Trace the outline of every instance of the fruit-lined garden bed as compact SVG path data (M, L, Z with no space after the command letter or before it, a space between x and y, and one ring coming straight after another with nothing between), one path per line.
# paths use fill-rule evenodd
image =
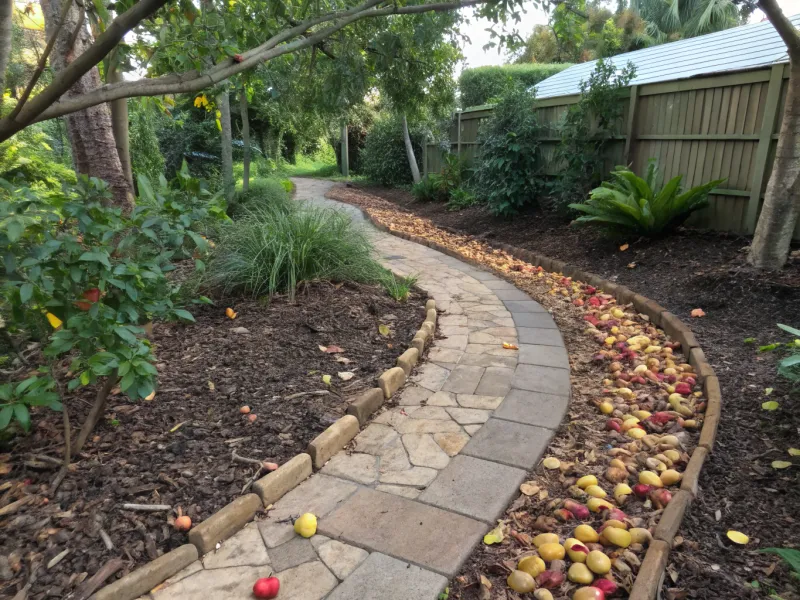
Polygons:
M399 210L392 204L373 194L351 189L340 188L331 195L337 199L359 204L364 208L371 208L373 215L386 224L391 224L398 229L437 241L454 248L467 256L478 257L482 260L487 258L486 252L487 246L475 242L474 238L456 235L454 236L433 227L431 223L414 217L408 210ZM752 566L755 561L766 563L773 562L761 555L752 555L722 543L721 552L718 546L714 560L719 562L720 556L745 572L752 572ZM686 545L683 536L677 536L675 543L679 564L690 564L693 570L685 575L691 580L698 570L703 570L703 566L691 558L690 551L698 551L698 544ZM740 583L735 580L736 575L727 574L719 575L719 568L717 564L711 563L705 568L718 574L717 578L723 577L731 593L743 596L756 593L741 587ZM669 597L684 597L687 591L678 586L684 583L674 567L671 563L666 585L669 589ZM564 311L560 309L556 316L572 354L576 353L581 335L573 336L573 330L558 316ZM728 528L747 529L748 525L741 520L730 523L727 527L723 525L712 526L716 531L711 534L715 546ZM578 402L572 405L577 412L570 421L569 430L584 423L584 415L580 415L582 403ZM719 597L718 589L706 589L707 581L694 592L695 597ZM488 253L489 262L501 267L507 257L498 257ZM468 587L462 591L471 597L470 590L476 594L474 597L492 597L483 595L479 588ZM472 229L481 228L482 222L476 223L474 213L470 225ZM396 199L399 194L395 191L388 191L385 196ZM412 205L412 209L424 211L429 210L426 206ZM517 279L523 275L516 273L509 273L519 286ZM589 348L586 355L587 361L591 360L593 349ZM525 228L525 221L521 224L515 221L514 228ZM573 359L573 376L576 376L576 364ZM541 486L550 496L551 491L545 486ZM483 549L491 556L494 552L490 549ZM581 385L576 385L575 391L582 390ZM464 582L474 584L478 579ZM514 268L513 262L505 268ZM444 221L448 220L448 216L442 215ZM681 456L679 461L684 461L686 456ZM658 289L664 283L659 281ZM774 569L773 565L769 570L770 574ZM476 571L470 572L477 576ZM714 270L712 265L708 270ZM502 564L499 559L496 564ZM721 530L722 535L717 537ZM524 496L521 501L525 501Z
M47 453L63 443L56 415L43 415L33 435L19 439L2 461L9 471L2 504L24 498L27 505L2 517L5 539L0 554L8 561L2 593L11 596L28 580L33 581L29 598L63 597L112 558L123 558L126 572L186 542L186 535L171 527L179 509L197 524L240 495L255 475L267 473L257 462L281 463L306 449L307 443L345 413L350 399L366 388L374 387L377 378L407 347L425 313L423 297L413 293L406 303L395 302L379 287L351 284L312 284L297 295L297 305L277 296L270 304L237 299L194 310L196 324L156 324L154 338L160 387L150 402L131 403L118 394L110 399L107 413L55 497L46 498L46 486L58 465L37 464L31 455ZM122 509L124 503L169 505L171 510L152 513ZM226 307L234 308L236 319L226 316ZM102 535L107 535L112 548L105 547ZM51 568L46 565L69 550Z

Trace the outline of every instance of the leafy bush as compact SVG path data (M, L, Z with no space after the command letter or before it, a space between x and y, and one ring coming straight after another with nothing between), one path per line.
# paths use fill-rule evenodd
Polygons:
M437 173L430 173L422 178L420 182L412 185L411 192L413 196L416 200L424 202L443 201L447 200L447 195L444 190L442 177Z
M510 89L517 86L529 88L543 80L571 66L567 63L548 64L532 63L525 64L498 66L485 66L463 70L459 78L460 102L462 108L484 105L495 101L501 97Z
M458 188L451 191L449 200L446 206L448 211L458 211L472 206L478 203L478 198L472 191L466 188Z
M373 124L366 137L361 156L361 172L370 180L385 186L395 186L412 184L412 177L406 154L402 130L402 123L400 118L393 116L380 119ZM409 123L409 132L418 164L422 156L422 144L425 137L423 127Z
M758 350L762 352L780 350L786 354L778 363L778 374L795 383L800 383L800 330L783 324L777 324L779 328L796 337L792 342L785 343L775 343L760 347Z
M480 156L475 173L475 187L480 197L487 202L491 210L496 214L508 216L515 214L524 206L535 203L541 188L540 180L541 160L539 149L541 132L534 110L534 97L524 88L517 86L506 92L479 131L478 141L481 145Z
M444 164L441 173L430 173L417 184L412 185L412 194L418 201L437 201L446 202L450 200L453 193L460 189L468 177L468 171L465 160L456 153L446 152L443 156Z
M235 195L234 200L229 210L230 217L237 218L250 211L259 211L269 209L286 211L288 205L292 202L285 184L291 185L290 180L281 180L274 178L258 178L250 181L247 193L238 189Z
M128 99L130 126L130 155L134 177L142 174L151 180L156 180L164 173L165 165L165 159L160 150L157 132L167 119L155 99L150 98Z
M260 209L251 210L234 224L222 228L214 257L210 260L203 283L211 289L257 296L287 293L292 299L300 283L319 280L378 282L385 278L385 270L372 259L372 247L366 232L355 224L347 214L327 209L304 206L283 211Z
M659 175L656 160L650 159L645 180L637 176L625 166L617 167L611 174L613 179L592 190L590 199L584 204L570 204L569 208L586 214L576 219L574 223L589 223L598 224L611 230L618 230L650 237L661 235L674 229L686 220L691 213L708 205L708 194L725 179L715 180L682 192L681 183L682 175L676 176L659 189L658 185Z
M173 268L170 262L186 236L200 253L206 249L205 239L188 231L191 221L174 203L163 215L160 206L143 204L127 216L109 204L112 196L107 183L80 175L75 186L65 186L62 192L45 194L0 180L0 250L4 255L5 276L0 282L0 326L9 334L41 340L49 367L13 385L0 389L0 429L8 426L14 418L24 430L30 428L30 406L46 406L61 410L63 381L69 390L96 383L99 378L106 378L105 394L98 394L91 416L101 417L108 392L118 380L121 390L133 399L148 397L155 388L157 372L153 364L155 359L141 325L157 317L193 320L189 312L175 307L165 273ZM77 450L95 425L88 416L76 444ZM71 359L68 372L60 372L59 361L68 355Z
M557 209L564 210L568 204L576 199L585 197L591 188L599 184L606 169L604 162L607 147L613 135L618 134L623 115L622 93L635 75L635 67L630 63L619 71L613 63L601 59L587 80L581 82L581 96L578 103L570 105L564 120L559 129L561 140L555 151L555 162L558 166L559 174L551 189Z
M0 178L14 184L24 185L43 190L59 190L63 183L72 184L76 182L75 171L57 156L52 147L54 140L46 132L43 124L37 124L22 131L0 145Z

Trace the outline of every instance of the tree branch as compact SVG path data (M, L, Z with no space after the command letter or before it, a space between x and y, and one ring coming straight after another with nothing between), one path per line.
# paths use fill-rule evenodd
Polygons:
M2 108L5 85L5 75L11 53L12 28L14 4L14 0L0 0L0 108Z
M46 66L47 59L51 53L56 41L58 35L65 21L67 14L70 9L72 4L72 0L66 0L63 5L58 21L48 42L42 54L39 58L37 65L26 88L8 118L13 120L16 115L20 112L27 101L35 85L38 81Z
M122 39L130 30L160 7L166 4L168 0L139 0L133 7L113 20L109 26L84 53L79 56L55 77L45 89L30 100L22 110L13 118L7 117L0 120L0 143L15 133L36 120L46 109L52 105L65 93L85 74L98 64ZM81 108L86 108L98 103L93 103Z
M15 121L0 120L0 142L32 122L53 118L81 110L99 104L122 98L196 92L277 57L318 44L334 33L359 20L396 14L415 14L434 11L438 12L482 4L490 0L462 0L400 7L396 5L377 7L384 0L368 0L362 4L349 10L323 15L307 20L277 34L259 46L242 54L243 59L240 63L228 58L202 72L196 70L154 78L107 84L83 95L65 99L57 103L55 101L71 84L57 94L49 89L55 86L56 80L44 91L31 100ZM100 60L111 48L102 52L94 49L103 39L104 33L91 48L72 63L68 69L72 69L78 61L90 54ZM141 0L134 8L146 3L154 10L164 4L168 0ZM332 23L308 36L308 29L324 23ZM124 35L123 25L136 26L130 19L116 29L123 34L118 36L117 41ZM116 19L105 33L114 28L118 20L132 11L128 11ZM47 97L34 107L34 103L47 93ZM94 61L87 69L95 65Z
M789 57L792 62L800 61L800 35L792 23L785 15L776 0L759 0L757 4L766 15L771 23L787 46Z

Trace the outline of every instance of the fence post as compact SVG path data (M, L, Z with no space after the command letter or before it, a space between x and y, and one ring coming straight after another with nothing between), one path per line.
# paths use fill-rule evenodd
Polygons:
M457 133L457 154L460 159L461 157L461 120L462 112L458 110Z
M428 173L428 142L427 133L423 137L422 153L423 171L423 177L427 177Z
M639 85L633 85L630 89L630 94L629 111L624 151L623 156L623 163L628 166L632 161L632 153L635 143L635 139L637 134L636 127L636 113L638 105L639 89Z
M348 124L343 124L341 132L341 155L342 175L345 177L349 177L349 152L348 129Z
M774 127L781 96L781 92L783 80L784 64L772 66L765 104L764 112L753 168L753 174L750 193L744 226L746 233L751 234L755 231L762 187L764 180L767 175L767 165Z

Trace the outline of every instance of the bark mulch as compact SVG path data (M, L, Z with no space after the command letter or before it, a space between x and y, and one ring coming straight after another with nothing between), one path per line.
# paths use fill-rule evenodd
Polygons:
M663 305L691 325L720 380L723 394L723 416L714 452L700 479L701 493L685 519L669 561L662 597L672 600L692 599L765 598L775 593L785 600L799 597L796 578L776 556L757 552L766 547L796 547L800 541L798 463L786 451L799 445L800 411L794 410L799 391L776 373L777 355L757 352L758 346L789 338L775 327L778 322L800 327L800 252L794 249L788 265L778 273L754 272L745 262L748 238L686 228L665 239L609 239L593 229L570 227L561 217L543 212L531 212L507 221L492 216L482 206L450 213L440 204L416 203L407 191L360 186L334 187L328 197L368 208L382 222L423 237L435 237L470 255L475 248L496 240L539 252L621 283ZM586 336L575 333L555 313L571 355L575 398L570 410L571 424L558 433L548 453L575 439L574 425L593 427L594 412L585 413L580 391L583 373L594 368L584 362ZM515 598L503 585L495 585L488 597L475 582L478 573L489 575L503 570L491 547L481 546L451 590L451 598ZM750 535L750 543L744 547L731 546L724 536L730 528ZM779 471L770 468L774 459L795 461L793 468ZM778 401L781 408L771 413L760 408L766 399ZM690 311L701 307L707 316L691 319Z
M0 517L0 597L11 598L31 579L28 599L63 598L114 557L125 560L123 574L188 541L186 534L175 531L170 524L179 508L197 524L238 496L258 470L258 466L233 460L232 455L280 464L304 450L308 442L345 413L349 400L365 388L374 387L377 378L407 347L424 316L424 296L415 292L406 303L395 302L381 288L354 284L337 285L320 283L305 287L293 305L285 298L275 298L270 302L220 298L215 305L194 308L196 324L155 324L154 341L159 373L159 390L151 402L132 403L119 394L109 399L108 411L56 495L48 498L47 487L58 466L30 460L34 454L59 458L63 443L59 414L34 414L35 429L28 435L5 441L0 463L9 469L0 492L0 508L19 498L32 497L32 501L17 512ZM82 420L93 397L89 391L68 401L74 424ZM151 513L122 510L122 503L165 504L174 507L170 512ZM49 570L46 565L66 549L70 552ZM114 547L108 551L101 538L101 530L108 535ZM225 316L225 308L231 306L239 315L234 321ZM319 347L337 346L342 352L324 353ZM249 406L255 421L239 411L241 406ZM390 328L388 337L379 332L380 324ZM323 375L331 375L331 385L323 383Z

